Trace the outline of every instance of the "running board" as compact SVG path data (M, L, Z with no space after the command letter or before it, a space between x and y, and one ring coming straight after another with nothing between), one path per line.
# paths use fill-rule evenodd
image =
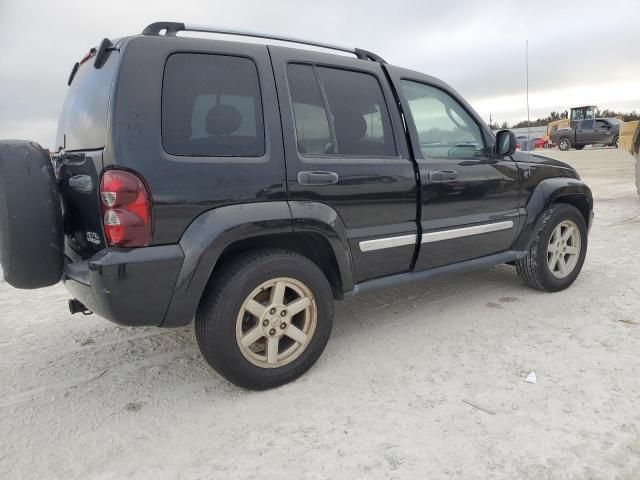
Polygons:
M417 283L445 276L491 267L502 264L515 261L524 256L527 252L515 251L507 251L501 253L435 268L421 271L408 272L380 278L365 281L354 285L354 289L346 294L355 296L412 283Z

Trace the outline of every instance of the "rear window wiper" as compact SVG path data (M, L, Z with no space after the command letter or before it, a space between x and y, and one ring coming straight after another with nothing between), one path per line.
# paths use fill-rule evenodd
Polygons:
M114 50L117 50L109 39L104 38L101 42L98 48L91 48L88 53L84 56L80 62L76 62L72 68L72 70L68 79L67 85L70 86L80 66L91 58L95 56L94 65L95 69L100 69L105 64L110 52Z

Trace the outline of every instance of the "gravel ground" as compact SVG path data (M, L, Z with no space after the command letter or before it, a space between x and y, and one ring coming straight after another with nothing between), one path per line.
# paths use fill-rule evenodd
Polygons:
M596 219L583 272L570 290L546 295L521 286L513 268L506 266L345 301L337 305L335 330L323 357L309 373L290 385L262 393L242 391L215 375L198 353L191 327L177 330L122 328L94 316L69 316L63 286L34 291L19 291L0 284L0 478L85 479L155 478L210 478L357 479L417 478L640 479L640 255L640 203L634 191L632 158L610 148L552 153L573 164L592 188L596 199ZM535 370L538 383L526 383L525 376Z

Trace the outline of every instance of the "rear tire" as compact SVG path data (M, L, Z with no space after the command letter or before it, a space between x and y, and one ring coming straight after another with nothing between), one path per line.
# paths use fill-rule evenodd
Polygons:
M49 286L58 283L61 277L63 266L63 228L60 197L49 154L36 143L28 141L1 141L0 146L0 260L5 280L15 288L32 289Z
M544 215L540 229L534 241L526 255L516 262L517 273L525 285L542 291L553 292L565 289L573 283L579 274L583 265L587 249L587 238L588 230L583 216L577 208L567 204L553 204ZM576 229L575 235L569 236L571 229ZM563 236L567 236L567 240L562 240ZM567 269L560 268L563 264Z
M562 151L566 151L570 149L571 147L571 143L569 139L565 137L561 137L558 143L558 148Z
M307 371L316 361L324 350L331 333L333 322L333 297L331 288L322 271L306 257L286 250L261 250L242 255L228 261L212 276L196 315L196 336L200 350L207 361L215 370L232 383L247 389L260 390L276 387L292 381Z

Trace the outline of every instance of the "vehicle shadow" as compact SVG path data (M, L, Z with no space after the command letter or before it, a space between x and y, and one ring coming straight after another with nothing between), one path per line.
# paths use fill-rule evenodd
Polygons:
M149 390L146 395L165 395L171 392L200 391L222 398L235 395L244 391L227 382L208 365L198 350L192 324L186 327L177 329L113 327L117 330L116 338L97 339L88 348L74 353L86 358L76 358L74 362L90 366L92 371L104 371L96 381L110 386L106 394L114 388L118 390L138 390L140 385L146 385ZM370 331L388 327L389 322L402 322L402 313L406 311L420 311L422 319L419 328L429 329L434 317L447 305L460 305L475 299L490 301L510 290L524 288L519 284L514 268L505 265L493 268L386 290L356 297L347 297L344 301L336 302L334 328L330 345L356 333L365 327ZM349 350L359 349L358 343L349 343ZM335 348L345 348L337 342Z

